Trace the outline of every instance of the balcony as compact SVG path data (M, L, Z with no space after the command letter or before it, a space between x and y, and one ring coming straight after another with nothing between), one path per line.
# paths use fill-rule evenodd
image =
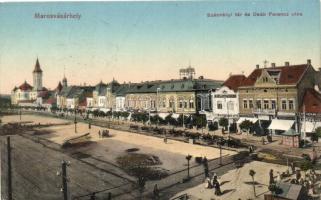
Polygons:
M261 114L266 115L275 115L276 114L276 110L274 109L254 109L251 111L255 114L260 114L263 115Z

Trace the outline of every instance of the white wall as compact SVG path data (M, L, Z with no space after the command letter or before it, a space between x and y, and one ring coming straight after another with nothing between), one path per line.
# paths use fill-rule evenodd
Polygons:
M225 86L222 87L214 92L212 92L212 102L213 102L212 106L213 110L213 114L216 116L226 116L228 115L232 117L233 116L239 115L239 97L238 92L234 92L234 91ZM220 110L218 107L218 104L221 103L222 106Z

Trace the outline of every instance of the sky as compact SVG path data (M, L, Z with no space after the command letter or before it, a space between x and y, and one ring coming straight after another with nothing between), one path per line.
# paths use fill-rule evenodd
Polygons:
M32 85L32 71L38 56L43 73L43 85L48 88L54 89L65 74L70 84L86 84L94 85L101 81L108 82L114 78L121 83L127 81L136 82L179 78L179 69L190 65L196 69L196 76L203 76L212 79L225 80L231 74L248 74L254 69L256 64L263 65L264 60L281 65L288 61L292 64L304 64L310 58L315 69L320 68L320 2L316 0L265 0L245 1L203 1L195 2L191 1L165 2L68 2L34 3L0 3L0 93L9 94L14 87L22 84L25 80ZM80 19L38 19L34 17L36 13L45 14L56 14L65 13L81 14ZM268 13L289 13L289 16L253 16L253 12ZM207 13L232 13L233 17L208 17ZM235 12L244 13L241 17L233 16ZM302 16L291 16L294 12L302 13ZM252 16L244 16L245 12L249 12Z

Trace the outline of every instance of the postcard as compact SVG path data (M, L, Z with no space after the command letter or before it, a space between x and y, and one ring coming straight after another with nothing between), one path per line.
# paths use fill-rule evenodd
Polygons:
M145 1L49 2L0 2L0 148L1 200L134 200L138 199L179 200L211 200L287 199L296 200L319 199L321 195L321 83L320 2L316 0L240 0L219 0L215 1Z

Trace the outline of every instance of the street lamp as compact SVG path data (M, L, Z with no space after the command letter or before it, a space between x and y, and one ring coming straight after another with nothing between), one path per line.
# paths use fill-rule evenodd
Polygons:
M227 126L228 136L228 147L230 143L230 128L229 113L229 104L226 100L226 95L227 91L224 90L223 92L224 96L224 101L226 106L227 112L228 128Z
M75 133L77 133L77 124L76 111L76 105L74 108L74 119L75 129Z
M190 179L190 170L189 172L190 168L190 161L192 157L192 156L188 154L186 157L187 162L188 166L187 170L188 174L187 175L187 179Z
M157 88L156 91L156 104L157 102L156 111L156 115L158 115L159 105L159 93L161 90L161 88ZM158 127L159 123L159 119L157 116L157 123L156 127Z

